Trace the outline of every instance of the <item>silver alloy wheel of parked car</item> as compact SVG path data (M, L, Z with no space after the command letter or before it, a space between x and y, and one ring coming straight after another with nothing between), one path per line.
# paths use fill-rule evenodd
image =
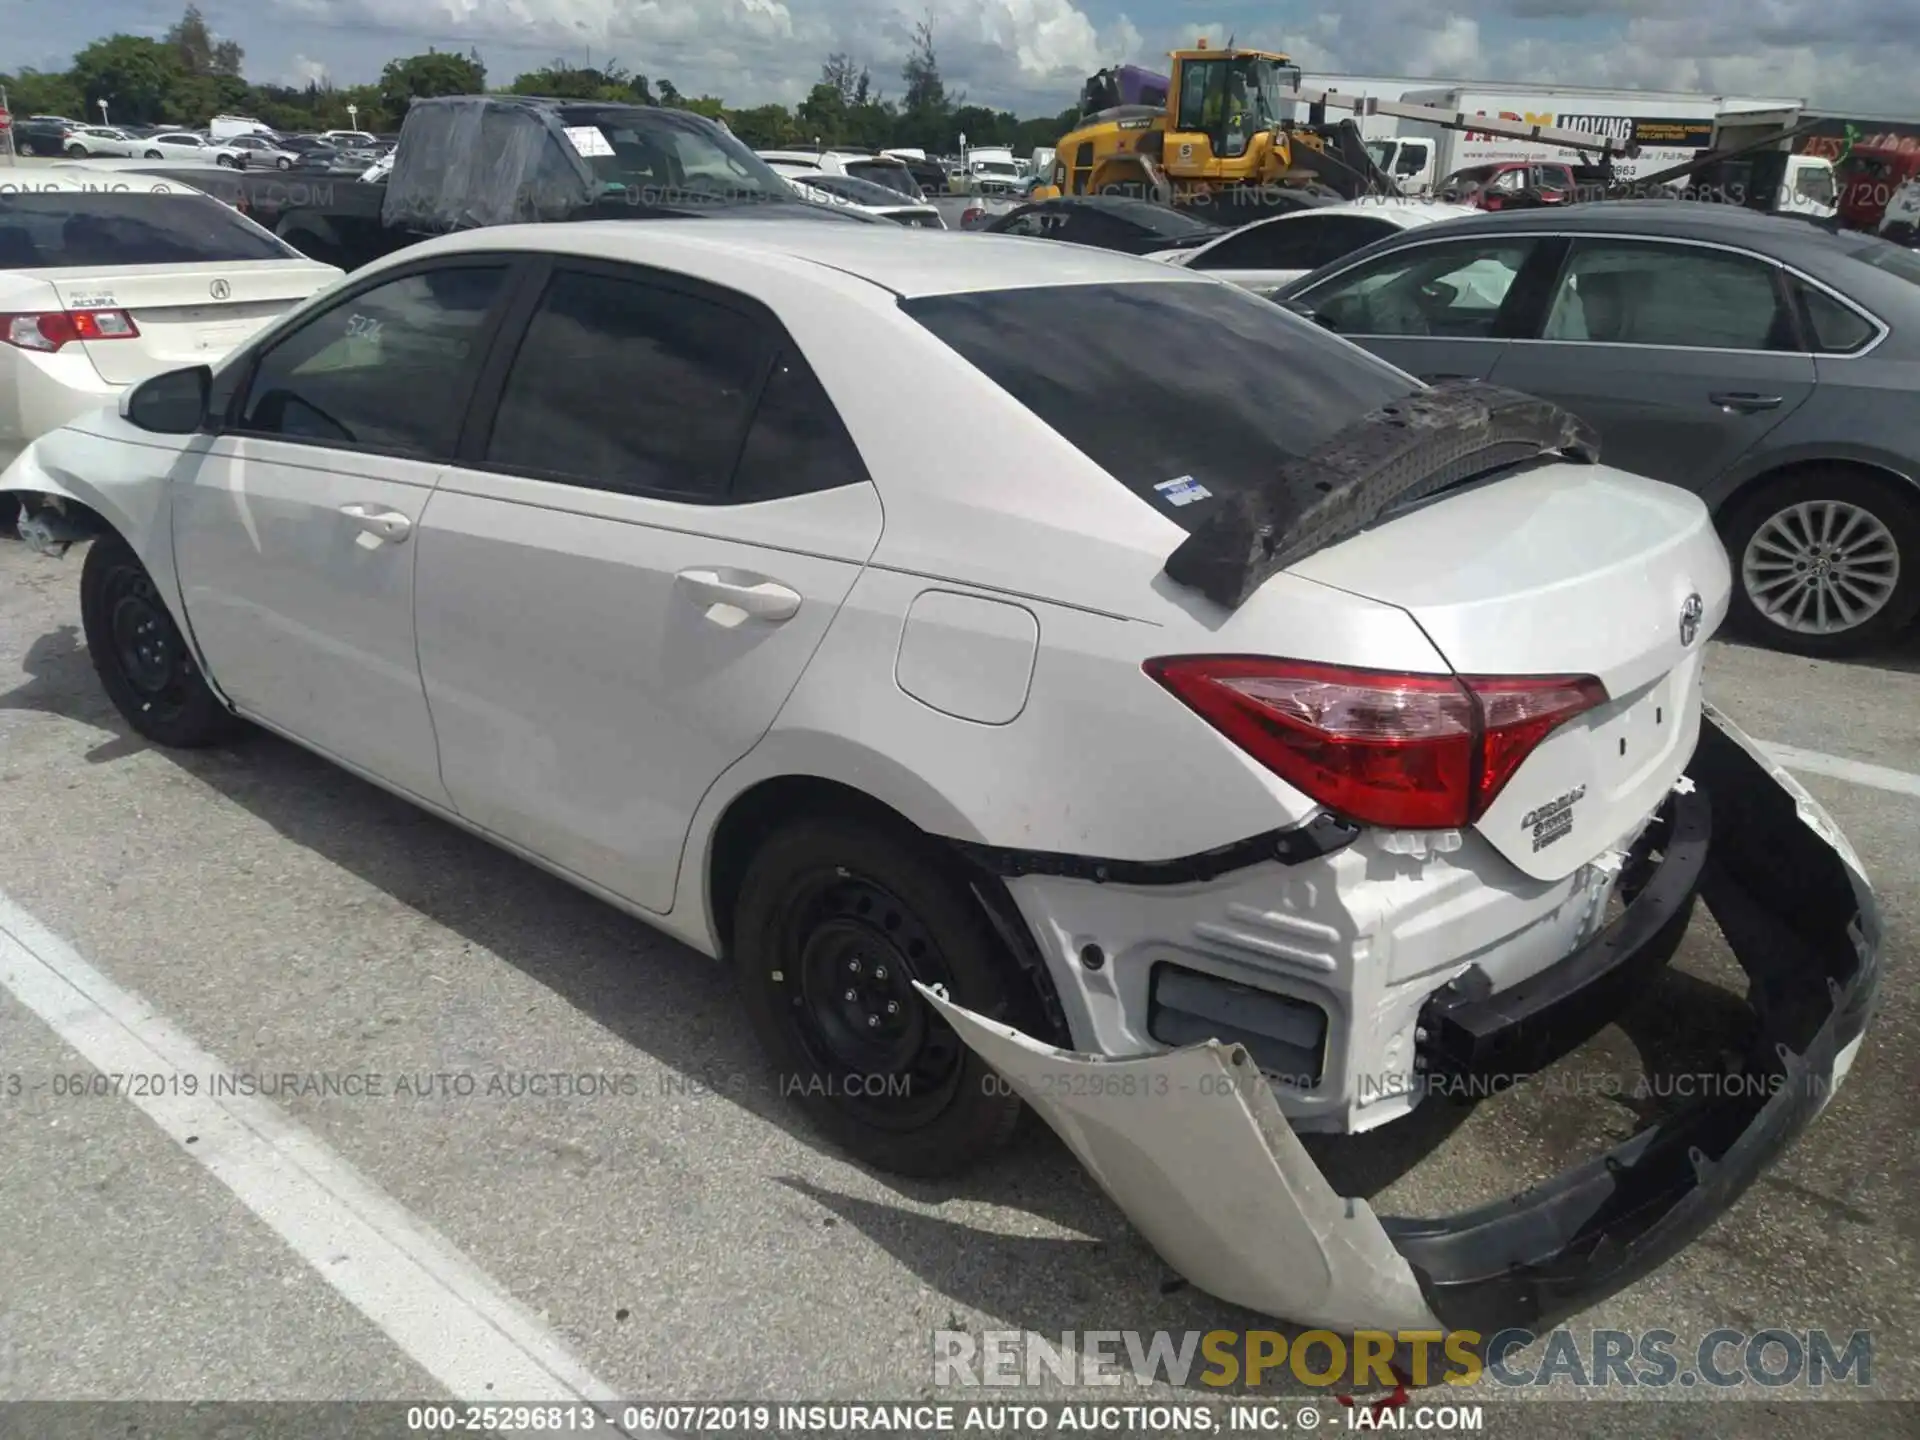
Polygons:
M1777 511L1757 528L1741 556L1742 581L1757 609L1771 621L1795 633L1825 635L1852 629L1876 617L1895 594L1900 578L1900 547L1886 524L1869 511L1838 499L1797 503Z

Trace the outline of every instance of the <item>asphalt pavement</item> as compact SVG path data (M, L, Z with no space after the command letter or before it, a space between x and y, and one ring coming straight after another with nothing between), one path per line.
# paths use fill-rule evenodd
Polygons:
M536 870L278 740L260 734L211 753L165 753L134 737L103 696L78 629L79 551L59 561L0 542L0 1067L0 1399L440 1399L485 1373L550 1377L553 1392L633 1398L904 1401L934 1396L934 1331L1201 1331L1271 1325L1179 1285L1058 1143L1037 1126L985 1173L952 1187L902 1183L852 1165L803 1125L756 1053L722 968ZM1879 888L1890 936L1882 1012L1846 1088L1786 1158L1683 1256L1577 1320L1576 1330L1872 1332L1872 1383L1847 1404L1847 1435L1914 1435L1920 1410L1856 1401L1920 1401L1911 1337L1920 1332L1920 1020L1913 959L1920 920L1920 639L1867 663L1821 663L1715 642L1709 693L1756 738L1779 744L1852 840ZM1437 1106L1365 1140L1315 1145L1336 1180L1384 1210L1439 1212L1513 1191L1636 1128L1644 1102L1542 1083L1462 1111ZM1669 977L1560 1072L1620 1072L1733 1023L1729 957L1702 916ZM1835 1407L1747 1387L1712 1413L1637 1403L1585 1407L1580 1428L1610 1434L1811 1435ZM1496 1434L1559 1436L1565 1412L1507 1403ZM1059 1397L1052 1386L964 1398Z

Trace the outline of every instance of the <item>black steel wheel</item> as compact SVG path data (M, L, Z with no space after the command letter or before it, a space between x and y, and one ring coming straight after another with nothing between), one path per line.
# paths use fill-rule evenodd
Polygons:
M750 1020L778 1070L781 1093L799 1102L819 1126L855 1155L880 1169L924 1178L963 1171L1004 1143L1018 1122L1021 1104L912 987L914 981L941 987L958 1004L1014 1025L1033 1026L1033 989L944 855L923 836L862 820L835 816L794 821L765 840L748 867L734 915L733 956Z
M152 579L130 546L122 538L110 534L91 543L82 572L82 622L94 666L117 709L140 734L161 744L189 749L218 743L239 731L240 723L214 696Z

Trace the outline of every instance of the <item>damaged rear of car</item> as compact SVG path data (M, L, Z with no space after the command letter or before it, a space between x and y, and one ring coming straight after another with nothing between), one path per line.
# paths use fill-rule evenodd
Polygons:
M1165 863L1017 846L967 848L1004 882L1058 985L1073 1045L1059 1047L921 986L946 1021L1062 1138L1171 1266L1209 1293L1285 1320L1336 1328L1473 1329L1550 1325L1630 1283L1676 1253L1727 1209L1824 1105L1851 1065L1874 1004L1881 925L1860 863L1818 805L1702 697L1702 647L1726 614L1731 576L1706 511L1692 495L1601 466L1592 432L1553 405L1481 384L1413 385L1354 415L1364 379L1327 360L1327 428L1249 481L1230 458L1248 452L1215 388L1179 378L1171 340L1154 349L1173 394L1133 396L1147 420L1084 404L1105 360L1054 365L1044 334L990 340L971 304L921 307L929 325L1182 531L1153 587L1164 605L1138 677L1185 714L1159 765L1214 743L1231 746L1272 791L1288 822L1268 833ZM1295 1132L1359 1133L1403 1117L1428 1094L1498 1091L1570 1054L1644 991L1678 949L1699 903L1711 912L1747 975L1754 1036L1733 1083L1527 1193L1454 1215L1389 1219L1331 1187ZM1329 608L1309 639L1296 614L1323 601ZM1054 296L1025 300L1025 315L1045 317ZM1229 361L1238 343L1229 329L1212 340Z

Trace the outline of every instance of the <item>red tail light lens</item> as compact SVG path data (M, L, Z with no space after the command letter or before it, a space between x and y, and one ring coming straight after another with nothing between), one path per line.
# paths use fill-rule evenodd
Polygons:
M1604 687L1593 677L1465 677L1399 674L1260 657L1204 656L1164 658L1146 662L1148 674L1252 757L1323 806L1363 823L1400 829L1454 828L1477 821L1532 751L1558 726L1608 700Z
M139 332L131 316L123 310L108 310L86 310L0 315L0 339L18 348L50 353L58 351L69 343L138 338Z

